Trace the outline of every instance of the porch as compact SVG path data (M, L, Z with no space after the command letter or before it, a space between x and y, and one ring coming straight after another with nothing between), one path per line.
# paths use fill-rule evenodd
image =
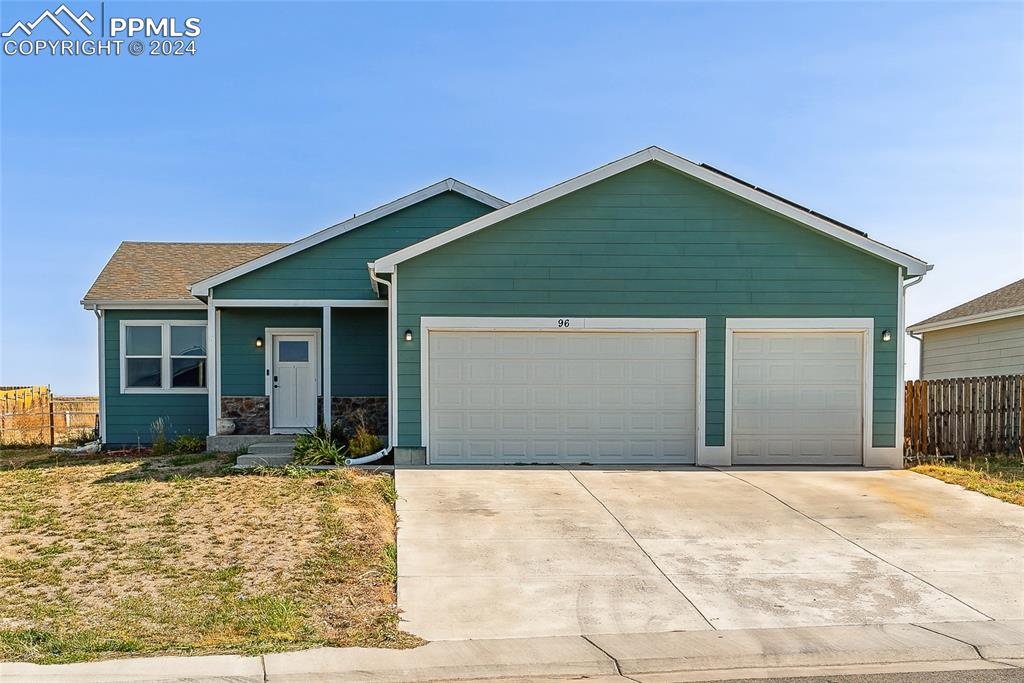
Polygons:
M387 301L374 300L335 301L331 300L216 300L210 297L207 309L208 347L215 350L209 360L209 440L216 450L232 450L279 435L285 438L320 424L339 424L348 432L362 424L373 433L386 437L388 433L388 328Z

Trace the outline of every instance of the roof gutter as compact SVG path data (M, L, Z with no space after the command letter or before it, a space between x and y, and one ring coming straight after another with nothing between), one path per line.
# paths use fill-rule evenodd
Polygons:
M908 331L921 333L968 325L992 321L1020 315L1024 317L1024 306L1016 306L1011 308L1001 309L979 314L958 317L931 323L921 323L908 327Z
M117 309L130 310L134 309L151 310L161 310L200 309L205 310L207 307L205 303L199 300L129 300L97 299L89 300L83 299L79 303L87 310L109 309L113 310Z

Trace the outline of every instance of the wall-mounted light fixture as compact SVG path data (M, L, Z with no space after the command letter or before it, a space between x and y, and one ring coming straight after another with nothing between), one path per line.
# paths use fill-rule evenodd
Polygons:
M257 337L255 340L255 347L258 348L262 348L264 343L264 341L262 337Z
M891 334L890 330L886 329L882 332L881 338L882 342L887 342L891 341Z
M404 334L405 341L410 342L413 340L413 333L411 329L407 329Z

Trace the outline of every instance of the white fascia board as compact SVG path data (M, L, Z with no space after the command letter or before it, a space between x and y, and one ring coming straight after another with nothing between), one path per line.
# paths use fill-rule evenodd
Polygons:
M249 307L286 308L307 307L320 308L325 307L348 308L384 308L388 305L386 300L376 299L217 299L215 304L218 308L239 307Z
M706 318L614 318L592 317L491 317L421 316L421 330L468 331L554 331L563 333L574 332L603 332L626 331L632 332L653 331L674 331L691 332L706 329Z
M279 308L309 307L318 308L326 306L341 308L383 308L387 306L387 301L382 299L216 299L216 308L235 307L256 307ZM149 301L145 300L123 301L101 301L91 300L81 302L85 310L179 310L183 309L206 310L208 307L206 303L196 300L170 301Z
M841 331L872 331L874 327L874 318L851 317L849 318L726 318L726 331L766 332L777 331L797 331L818 332Z
M993 321L1018 316L1024 316L1024 305L1010 308L978 314L949 319L928 324L919 323L907 328L907 332L921 333L974 324Z
M79 303L87 310L132 310L136 309L153 310L175 310L188 309L205 310L207 307L205 303L197 300L181 300L177 301L159 300L83 300Z
M930 269L929 264L864 236L860 235L755 189L657 147L650 147L561 183L490 213L376 260L372 266L376 273L389 273L397 264L538 206L650 161L655 161L730 193L859 249L906 268L908 276L922 275Z
M448 178L408 195L320 231L274 251L191 285L190 290L194 296L207 296L210 288L317 245L340 235L447 191L454 191L497 209L507 206L507 202L452 178Z
M448 185L448 189L468 197L495 209L503 208L510 203L488 193L468 185L454 178L450 178L445 181Z

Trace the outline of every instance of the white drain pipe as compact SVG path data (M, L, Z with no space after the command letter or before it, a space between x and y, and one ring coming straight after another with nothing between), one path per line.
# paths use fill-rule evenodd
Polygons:
M379 451L369 455L357 458L347 458L343 461L346 466L359 465L371 463L383 459L390 448L386 447Z

